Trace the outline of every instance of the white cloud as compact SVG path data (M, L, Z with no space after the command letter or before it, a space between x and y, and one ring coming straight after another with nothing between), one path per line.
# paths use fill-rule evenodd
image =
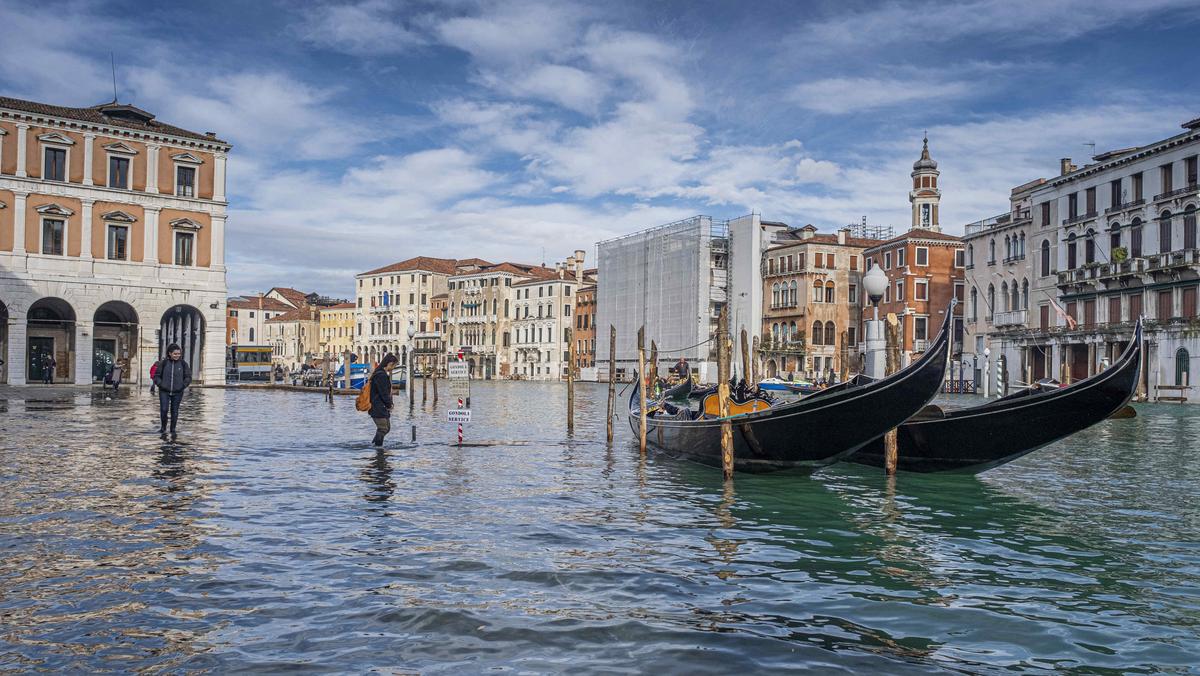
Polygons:
M838 114L864 111L916 102L924 104L964 97L974 92L975 88L969 82L908 79L887 79L856 77L836 77L806 82L793 87L788 94L788 99L796 103L799 107L823 113Z
M396 16L395 5L381 0L367 0L359 3L315 5L303 11L304 20L295 27L297 35L307 42L323 48L359 56L377 56L402 54L426 42L425 36L403 24Z

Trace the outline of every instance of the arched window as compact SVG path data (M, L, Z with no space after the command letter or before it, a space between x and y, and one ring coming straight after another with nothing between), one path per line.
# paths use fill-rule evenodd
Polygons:
M1076 237L1075 233L1071 233L1068 237L1067 254L1067 266L1071 271L1077 267L1077 258Z
M1112 262L1112 252L1122 246L1121 241L1120 224L1115 222L1110 225L1110 239L1109 258Z
M1007 282L1006 281L1002 283L1001 290L1001 297L1004 304L1005 304L1004 311L1007 311L1013 309L1010 307L1008 307L1009 298L1009 294Z
M792 321L789 328L789 340L797 342L799 339L796 322Z
M771 302L773 307L777 307L780 305L779 292L779 283L772 284L772 298Z
M827 281L824 288L825 296L825 303L835 303L835 284L831 281Z
M813 302L819 303L823 301L824 296L823 285L820 280L816 280L813 284Z
M1188 250L1197 248L1197 226L1196 205L1189 205L1185 210L1183 219L1184 239L1183 247Z
M977 312L978 308L978 294L976 288L972 287L970 294L970 321L976 321L978 314Z
M990 319L994 315L995 301L995 289L994 285L990 284L988 290L986 301L987 301L987 312L986 316Z
M836 331L835 324L831 321L826 321L824 328L824 343L827 345L833 346L837 344Z
M1141 218L1134 218L1131 223L1130 230L1130 247L1129 256L1132 258L1138 258L1143 256L1143 230Z
M1025 237L1025 233L1021 232L1019 236L1019 247L1018 256L1023 259L1026 254Z
M996 248L995 239L991 239L989 242L989 258L988 260L989 264L995 262L996 258Z
M812 345L822 345L823 329L821 321L814 321L812 331Z
M798 305L798 287L796 281L792 281L790 284L789 295L789 303L792 307Z
M1007 234L1005 237L1005 260L1011 258L1012 254L1011 239Z
M768 274L775 274L775 258L768 258Z
M773 343L778 343L780 336L780 325L777 323L773 323L771 331L771 338Z
M1025 310L1029 310L1029 283L1027 279L1024 279L1021 288L1022 292L1021 305L1021 309Z
M974 253L973 244L968 244L967 249L967 267L974 267Z
M1168 253L1174 250L1172 243L1173 235L1172 213L1169 211L1165 211L1160 215L1159 230L1159 249L1160 253Z
M1188 349L1181 347L1176 351L1175 386L1190 386L1190 358Z
M1043 240L1041 247L1041 277L1049 276L1051 272L1051 259L1050 244L1048 240Z
M1011 288L1011 296L1010 310L1013 311L1021 310L1020 291L1017 283L1015 279Z
M1092 229L1088 229L1086 233L1085 246L1085 263L1090 264L1095 263L1095 231Z

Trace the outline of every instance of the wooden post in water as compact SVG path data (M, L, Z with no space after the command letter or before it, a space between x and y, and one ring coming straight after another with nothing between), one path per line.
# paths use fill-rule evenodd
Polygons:
M424 368L422 366L420 375L422 382L422 403L424 407L427 400L428 380L427 374L424 372ZM414 368L413 370L414 378L418 370ZM423 359L419 361L424 361Z
M740 342L742 373L742 379L746 381L747 388L753 388L753 384L751 383L749 347L748 334L744 326L740 329Z
M890 375L899 370L900 355L898 325L898 321L895 314L889 313L885 327L886 356L885 363L885 374ZM885 434L884 439L885 474L892 477L896 472L898 461L898 452L897 431L894 427Z
M328 385L330 378L329 362L330 356L328 352L325 352L323 358L321 387L327 387L327 399L332 402L332 388Z
M848 378L849 365L848 332L842 331L840 337L840 362L839 382L845 382Z
M344 388L348 390L352 387L352 353L348 350L344 352Z
M761 360L760 338L755 335L752 340L751 382L755 388L762 379L761 374L762 369Z
M438 384L439 362L440 356L435 355L433 366L431 370L432 379L433 403L436 405L438 401Z
M573 332L569 327L566 331L568 342L567 386L567 428L568 432L573 432L574 425L573 421L574 417L574 387L575 359L576 353Z
M640 407L639 452L644 455L646 451L646 439L647 433L646 426L647 418L646 395L646 361L644 335L644 325L638 329L637 344L639 366L638 370L639 386L638 384Z
M732 426L729 420L730 408L730 397L731 355L732 347L728 327L728 305L722 307L718 322L718 334L717 338L718 354L718 397L719 407L718 412L721 419L721 439L722 461L724 478L727 482L732 479L734 465L733 460L733 449Z
M616 344L616 335L615 326L610 325L609 371L608 376L607 411L606 439L610 444L613 439L613 423L614 409L616 360L615 356Z
M651 390L656 398L658 395L658 384L659 380L658 367L658 357L656 341L651 340L651 349L649 367Z

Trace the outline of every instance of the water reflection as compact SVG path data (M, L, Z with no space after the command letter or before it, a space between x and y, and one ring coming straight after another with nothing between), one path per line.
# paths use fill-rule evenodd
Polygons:
M1200 650L1200 570L1192 543L1200 540L1200 515L1194 488L1200 478L1200 418L1189 410L1150 408L1123 426L1109 423L980 478L902 475L888 482L877 470L842 464L813 475L740 476L729 486L714 469L639 452L623 419L608 445L603 420L605 386L579 386L575 435L566 439L561 386L527 383L477 384L467 439L487 445L458 448L441 404L412 407L419 444L393 438L382 452L366 446L372 427L348 397L202 390L184 400L179 446L157 442L156 401L139 393L107 398L87 392L29 397L24 390L0 390L0 577L3 581L0 669L269 671L286 669L475 672L497 669L724 673L800 669L849 673L1187 671Z

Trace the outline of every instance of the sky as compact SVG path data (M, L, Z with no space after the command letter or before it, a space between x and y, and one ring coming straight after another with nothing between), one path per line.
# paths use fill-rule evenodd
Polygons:
M117 97L185 129L214 132L231 143L227 259L230 294L246 294L281 285L352 298L354 274L416 255L552 264L583 248L594 266L595 242L697 214L723 219L757 211L765 219L831 230L861 219L902 230L909 222L909 176L925 132L941 173L943 229L960 235L964 224L1007 211L1011 187L1057 174L1059 157L1082 163L1095 151L1143 144L1180 133L1180 123L1200 116L1196 39L1200 0L970 0L958 3L758 0L754 2L573 2L448 0L444 2L27 2L0 0L0 94L60 105L89 106L113 99L110 51L117 64Z

